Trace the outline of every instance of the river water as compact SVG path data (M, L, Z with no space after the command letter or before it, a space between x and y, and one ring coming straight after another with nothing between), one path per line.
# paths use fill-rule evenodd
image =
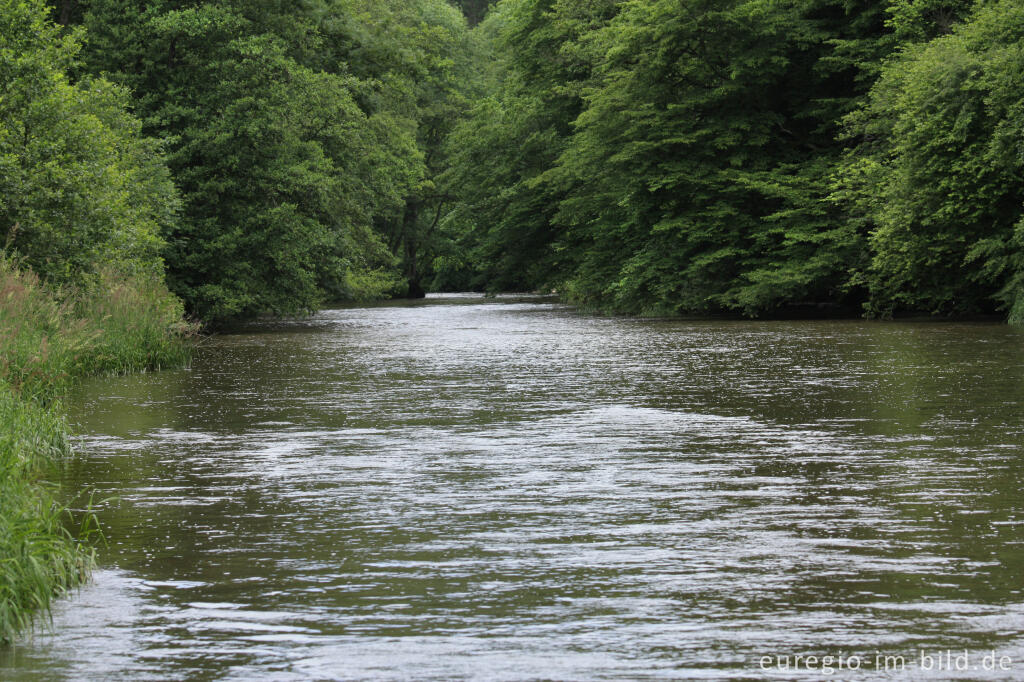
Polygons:
M491 680L824 678L916 678L1024 679L1024 332L1001 325L840 321L664 321L590 317L549 301L455 295L409 304L327 310L308 320L264 325L210 339L190 369L90 381L71 402L80 455L67 472L66 488L91 492L108 540L92 583L56 607L52 627L0 654L3 680Z

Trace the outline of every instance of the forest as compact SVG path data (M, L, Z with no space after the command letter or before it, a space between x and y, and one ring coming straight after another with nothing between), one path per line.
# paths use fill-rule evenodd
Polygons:
M194 317L207 323L311 311L327 302L421 295L435 290L550 290L587 309L640 315L727 314L765 316L802 310L867 316L1000 314L1015 322L1024 318L1020 56L1024 9L1018 3L959 0L657 0L504 0L488 10L487 2L320 0L301 2L65 0L49 3L4 2L3 193L0 217L6 251L51 284L64 284L110 260L129 268L164 268L168 286Z
M197 330L257 317L303 315L331 303L421 296L433 291L551 291L586 311L646 316L993 316L1024 323L1024 3L1011 0L307 0L0 0L0 417L5 425L0 447L0 550L21 559L0 571L0 640L11 637L58 586L74 584L88 558L37 491L45 461L68 450L58 416L60 395L77 376L180 365Z

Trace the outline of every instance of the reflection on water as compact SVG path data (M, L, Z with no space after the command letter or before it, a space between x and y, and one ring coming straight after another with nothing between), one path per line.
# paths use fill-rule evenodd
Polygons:
M998 325L625 320L586 317L553 303L459 297L421 303L325 311L309 321L261 326L216 338L203 349L191 370L91 381L72 407L83 454L68 474L68 488L118 498L101 508L109 543L94 582L55 611L54 628L0 655L0 678L15 680L94 679L628 679L758 677L762 655L864 655L860 678L892 676L872 667L875 652L918 660L919 651L969 651L974 666L991 651L1012 658L1014 672L933 672L933 677L1024 677L1024 333Z

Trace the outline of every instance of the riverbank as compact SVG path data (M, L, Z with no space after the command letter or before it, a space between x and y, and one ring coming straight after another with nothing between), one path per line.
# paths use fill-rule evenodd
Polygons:
M157 277L136 276L124 277L109 271L92 277L73 290L52 291L43 286L34 274L20 269L7 260L0 260L0 644L8 642L31 625L37 614L47 611L54 598L85 579L92 563L89 519L75 519L56 500L56 490L46 479L71 453L61 403L64 393L79 378L93 374L134 372L183 365L189 361L195 328L184 321L182 306Z

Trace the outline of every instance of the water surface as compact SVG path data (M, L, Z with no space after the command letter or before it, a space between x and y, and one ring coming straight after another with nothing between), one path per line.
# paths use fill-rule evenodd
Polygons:
M188 370L90 381L71 407L81 453L67 474L67 489L92 491L100 517L109 540L93 582L55 610L53 628L0 655L0 678L7 680L687 679L823 677L821 670L762 670L768 655L862 656L861 671L837 670L834 677L1024 677L1024 333L1001 325L933 323L674 321L598 318L546 301L448 296L416 304L327 310L307 321L260 325L209 341ZM970 671L920 671L921 653L968 653ZM877 653L906 657L903 674L875 669ZM993 651L1013 668L989 673L980 668Z

